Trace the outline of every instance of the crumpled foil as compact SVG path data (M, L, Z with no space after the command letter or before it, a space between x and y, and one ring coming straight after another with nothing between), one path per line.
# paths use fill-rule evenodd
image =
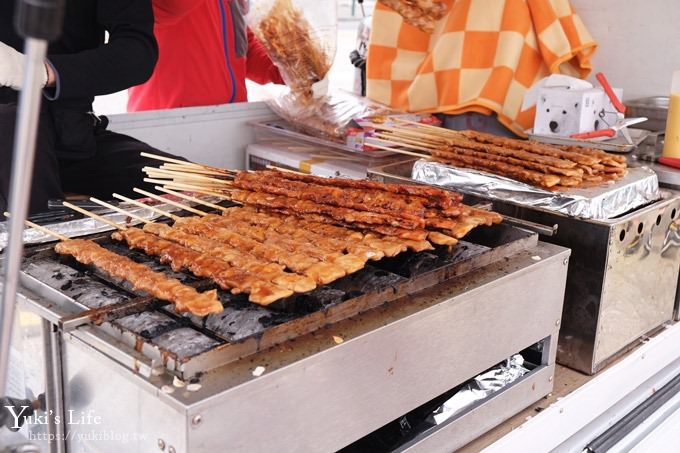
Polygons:
M43 225L50 230L68 237L75 237L113 230L111 226L91 218L87 217L80 219L48 225ZM23 235L24 244L35 244L51 242L55 241L55 238L40 231L30 228L26 228ZM99 215L117 224L124 225L134 225L141 222L130 218L120 213L108 211L103 213L94 211ZM152 220L162 216L148 209L129 205L121 204L120 207L128 212L136 215L145 219ZM7 246L9 231L9 222L0 222L0 252ZM166 212L171 212L178 211L179 208L166 204L161 204L156 206Z
M520 354L516 354L499 366L477 376L468 383L459 391L442 405L434 411L428 419L429 422L439 425L470 406L474 403L483 399L493 394L517 380L530 371L524 367L524 359Z
M491 199L558 212L570 216L586 219L600 220L609 219L660 199L658 177L654 171L646 167L629 168L626 176L613 183L595 187L569 190L568 192L553 192L507 178L469 169L458 168L426 160L419 160L414 163L412 174L413 179L419 182L452 188L459 192Z

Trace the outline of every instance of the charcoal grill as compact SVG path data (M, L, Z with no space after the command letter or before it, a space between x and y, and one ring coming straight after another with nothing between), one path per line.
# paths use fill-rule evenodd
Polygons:
M56 254L49 244L28 247L22 270L21 311L38 314L49 327L43 332L51 338L47 351L48 385L54 389L47 399L59 410L97 413L105 425L93 428L119 433L118 439L96 445L100 451L119 451L123 436L134 451L159 451L171 446L177 451L330 451L346 445L531 345L537 345L543 357L531 373L502 393L495 401L486 401L441 428L437 437L445 448L465 443L550 391L569 251L540 242L535 233L504 224L478 228L451 251L442 247L430 252L409 253L370 264L363 270L307 294L295 295L267 309L248 303L245 296L218 291L225 311L205 318L176 314L171 305L133 293L129 285ZM203 290L212 288L211 283L184 273L176 273L156 260L110 239L108 233L90 237L103 246ZM71 424L61 427L69 451L87 451L90 426Z

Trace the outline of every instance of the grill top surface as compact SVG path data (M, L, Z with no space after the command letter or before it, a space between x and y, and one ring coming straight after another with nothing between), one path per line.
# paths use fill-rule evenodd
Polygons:
M28 248L22 271L36 285L45 285L68 297L106 331L154 358L162 358L169 368L184 376L204 371L301 335L408 294L442 282L456 275L505 257L512 253L536 245L535 235L504 225L478 228L450 252L445 246L429 252L406 252L396 257L369 263L365 268L353 274L304 294L297 294L266 308L248 302L246 294L234 295L222 290L217 291L225 309L222 313L201 318L187 314L178 314L171 305L135 293L129 283L111 278L94 268L81 265L71 258L57 255L50 244ZM91 237L104 247L203 290L215 288L210 282L182 272L174 272L156 258L128 249L126 245L113 241L107 233ZM134 306L132 310L115 311L123 305ZM249 348L242 345L250 340L255 340Z

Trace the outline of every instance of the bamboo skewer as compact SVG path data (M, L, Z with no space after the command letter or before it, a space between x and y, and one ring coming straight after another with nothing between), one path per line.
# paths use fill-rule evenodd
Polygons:
M207 215L207 213L199 210L168 199L163 197L156 194L151 193L138 188L133 188L133 191L149 197L161 202L166 203L179 208L198 215L203 216Z
M428 130L437 135L446 136L456 137L460 136L460 132L445 128L443 127L430 125L400 118L395 118L396 121L404 124L408 124L416 127L422 129Z
M167 189L162 187L156 186L155 189L156 190L193 202L204 205L211 208L222 211L226 211L229 209L198 198L183 194L182 193Z
M154 154L145 152L141 152L140 155L146 157L156 160L178 164L185 166L198 167L202 167L202 165L191 162L185 161L178 159L168 157Z
M160 184L164 187L179 190L186 190L205 195L207 195L226 200L230 199L229 197L222 193L211 191L205 189L197 186L186 184L145 178L143 181L155 184ZM220 190L233 190L223 188Z
M307 174L302 172L290 169L288 169L272 165L267 165L266 168L278 171L305 175Z
M64 241L69 239L67 236L60 234L40 225L34 223L28 220L24 220L24 224L36 230L60 240ZM10 212L3 212L4 216L8 218L10 217Z
M210 187L206 187L195 184L189 184L185 182L178 182L166 180L162 180L151 178L145 178L144 181L155 184L165 185L169 185L182 186L178 188L189 188L189 190L192 188L200 188L206 190L210 189ZM221 187L214 187L214 189L227 191L236 190L231 188ZM224 194L220 194L219 192L212 191L212 193L219 197L224 197Z
M391 140L404 146L410 146L417 145L425 147L430 149L434 149L439 148L446 145L441 144L437 144L424 142L412 139L412 138L397 136L393 134L386 134L380 133L376 137L384 139Z
M380 145L371 143L367 143L367 145L372 147L397 153L421 158L425 158L427 159L431 157L428 155L408 151Z
M167 163L158 168L162 169L187 172L199 174L203 174L219 176L223 176L232 177L232 175L216 170L212 170L204 168L183 166L178 164Z
M434 137L430 134L417 130L417 128L398 127L392 126L388 126L380 124L375 124L371 126L371 127L377 130L382 130L396 133L400 133L406 135L410 135L423 137L427 139L434 140L438 140L438 138Z
M179 172L179 170L166 170L158 168L148 167L144 167L142 171L148 175L152 177L167 177L171 179L181 179L201 181L208 181L212 183L219 184L222 180L217 179L212 177L200 174Z
M366 143L371 146L372 142L377 140L383 143L395 145L400 146L407 147L414 150L419 150L424 151L429 153L431 151L436 148L426 147L416 145L408 144L401 142L381 138L371 137L369 142Z
M126 227L118 224L103 217L98 215L65 201L61 204L66 207L87 216L92 218L102 223L108 224L116 229L122 230L126 230Z
M180 217L151 205L148 205L139 201L126 197L114 192L113 197L132 204L136 206L148 209L159 214L170 218L173 220L178 220Z
M107 208L122 214L139 221L143 223L153 223L149 220L132 213L121 208L108 203L98 199L92 196L89 200L100 205Z

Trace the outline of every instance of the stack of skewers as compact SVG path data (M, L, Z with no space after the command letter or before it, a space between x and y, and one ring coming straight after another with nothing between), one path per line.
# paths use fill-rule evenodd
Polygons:
M542 188L556 191L596 186L624 177L627 171L625 156L612 155L600 150L575 146L562 146L548 145L532 141L519 140L473 131L454 131L438 127L397 119L401 124L393 126L374 125L376 132L375 137L371 139L370 146L432 160L456 167L472 169L510 178Z
M181 217L154 206L116 194L116 198L131 204L148 208L173 220L172 224L153 222L92 197L94 202L144 223L142 228L120 225L65 202L67 207L109 224L117 229L112 237L161 260L176 271L187 270L199 277L208 279L221 289L248 295L251 302L264 306L297 293L304 293L358 271L368 262L395 256L408 250L417 252L433 249L435 245L451 247L474 227L501 222L498 214L462 205L460 194L435 188L413 185L394 185L375 182L325 178L278 171L237 172L174 160L158 168L146 168L160 192L172 195L172 199L139 189L133 189L142 195L179 208L196 216ZM140 291L174 304L178 312L187 311L199 316L223 311L215 290L203 292L119 255L91 241L56 236L63 241L54 248L57 253L73 256L79 262L97 267L113 276L127 281ZM238 206L224 207L172 189L179 189L235 202ZM217 213L208 213L185 202L206 206Z

